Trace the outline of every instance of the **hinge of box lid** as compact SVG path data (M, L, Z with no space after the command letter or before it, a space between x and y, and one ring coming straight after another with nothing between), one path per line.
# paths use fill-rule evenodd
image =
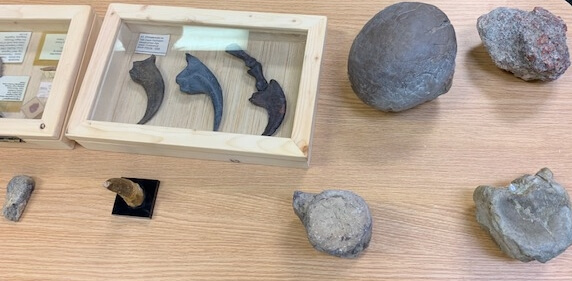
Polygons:
M11 136L0 136L0 142L20 143L24 143L25 141L20 138Z

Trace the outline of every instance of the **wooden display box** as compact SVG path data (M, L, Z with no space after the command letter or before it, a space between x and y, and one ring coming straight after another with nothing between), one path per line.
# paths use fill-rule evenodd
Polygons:
M297 167L308 167L320 68L327 24L327 17L300 15L231 11L196 9L192 8L120 4L111 4L104 19L92 58L71 117L66 135L88 149L182 157ZM256 90L254 78L248 74L245 62L225 52L225 46L238 42L243 50L260 62L266 79L275 79L283 88L287 103L284 121L273 136L261 136L268 120L266 109L250 104L249 99ZM207 94L189 95L182 92L174 79L187 65L185 53L195 56L207 66L218 80L222 89L224 102L222 122L218 131L213 131L214 109L210 98ZM145 125L137 124L146 111L147 97L142 86L131 79L129 72L135 62L149 58L156 49L156 65L165 83L165 95L157 114ZM147 38L158 38L154 46Z
M72 149L75 142L65 137L65 130L70 112L94 44L99 26L98 18L90 6L82 5L0 5L0 56L3 60L3 75L0 80L0 147L19 147L62 149Z

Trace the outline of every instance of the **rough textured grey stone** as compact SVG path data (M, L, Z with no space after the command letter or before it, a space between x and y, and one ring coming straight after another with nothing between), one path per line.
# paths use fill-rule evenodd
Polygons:
M547 168L543 168L535 175L525 175L516 179L506 188L496 188L489 186L478 186L474 192L473 199L476 204L476 216L479 223L484 229L488 230L494 240L500 247L502 251L511 257L524 262L535 260L543 263L555 257L567 249L572 243L572 212L568 194L564 188L554 180L552 172Z
M368 247L371 238L372 226L372 218L368 207L366 203L361 197L350 191L338 190L328 190L318 194L313 194L296 191L293 196L293 207L296 214L305 226L309 242L318 250L339 257L353 258L358 256L362 251Z
M569 53L566 41L567 26L561 18L540 7L535 8L530 12L512 8L500 7L478 18L477 23L477 30L486 49L497 67L512 72L515 76L527 81L532 80L552 81L561 76L570 65Z
M11 179L7 186L7 190L5 203L3 207L3 214L6 219L13 221L19 221L20 218L35 187L35 181L31 177L24 175L18 175Z
M390 6L378 13L368 22L364 26L354 40L350 50L348 62L348 73L352 88L358 97L365 103L379 110L397 112L412 108L425 102L432 100L449 91L453 79L457 49L457 43L454 29L447 16L439 9L432 5L415 2L402 2Z

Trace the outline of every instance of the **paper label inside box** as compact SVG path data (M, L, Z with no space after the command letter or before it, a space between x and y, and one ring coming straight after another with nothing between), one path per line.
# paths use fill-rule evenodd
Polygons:
M59 60L61 56L65 42L66 38L66 34L45 34L44 43L41 50L39 57L40 60Z
M2 57L4 63L22 63L24 59L31 36L32 32L0 32L0 57Z
M0 101L22 101L27 88L30 77L28 76L2 76L0 79Z
M146 34L142 33L139 37L136 48L135 52L138 53L143 54L166 55L170 38L170 35Z

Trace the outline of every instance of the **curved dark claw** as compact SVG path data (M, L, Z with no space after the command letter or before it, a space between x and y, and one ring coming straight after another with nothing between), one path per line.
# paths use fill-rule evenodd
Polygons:
M286 111L286 99L283 91L278 82L272 79L269 84L263 75L262 66L259 62L244 51L236 44L228 45L226 52L234 56L243 60L249 69L247 73L255 78L257 92L253 93L249 101L255 105L265 108L267 110L269 119L266 127L262 135L270 136L274 134L281 124L284 118Z
M133 66L129 73L133 81L143 86L145 90L148 99L145 113L142 119L136 124L144 124L150 120L158 111L162 103L164 97L165 87L163 79L159 70L155 64L156 58L153 54L150 57L142 61L137 61L133 62Z
M181 91L192 95L197 94L206 94L210 96L214 110L214 123L213 130L218 131L221 122L223 109L223 99L221 87L217 79L211 71L197 58L187 53L186 55L187 67L176 76L176 82L180 87Z
M258 106L262 107L266 109L268 114L268 122L266 127L262 135L269 136L274 134L281 124L284 118L286 111L286 99L283 91L278 82L272 79L265 90L253 93L253 94L249 100L252 103Z

